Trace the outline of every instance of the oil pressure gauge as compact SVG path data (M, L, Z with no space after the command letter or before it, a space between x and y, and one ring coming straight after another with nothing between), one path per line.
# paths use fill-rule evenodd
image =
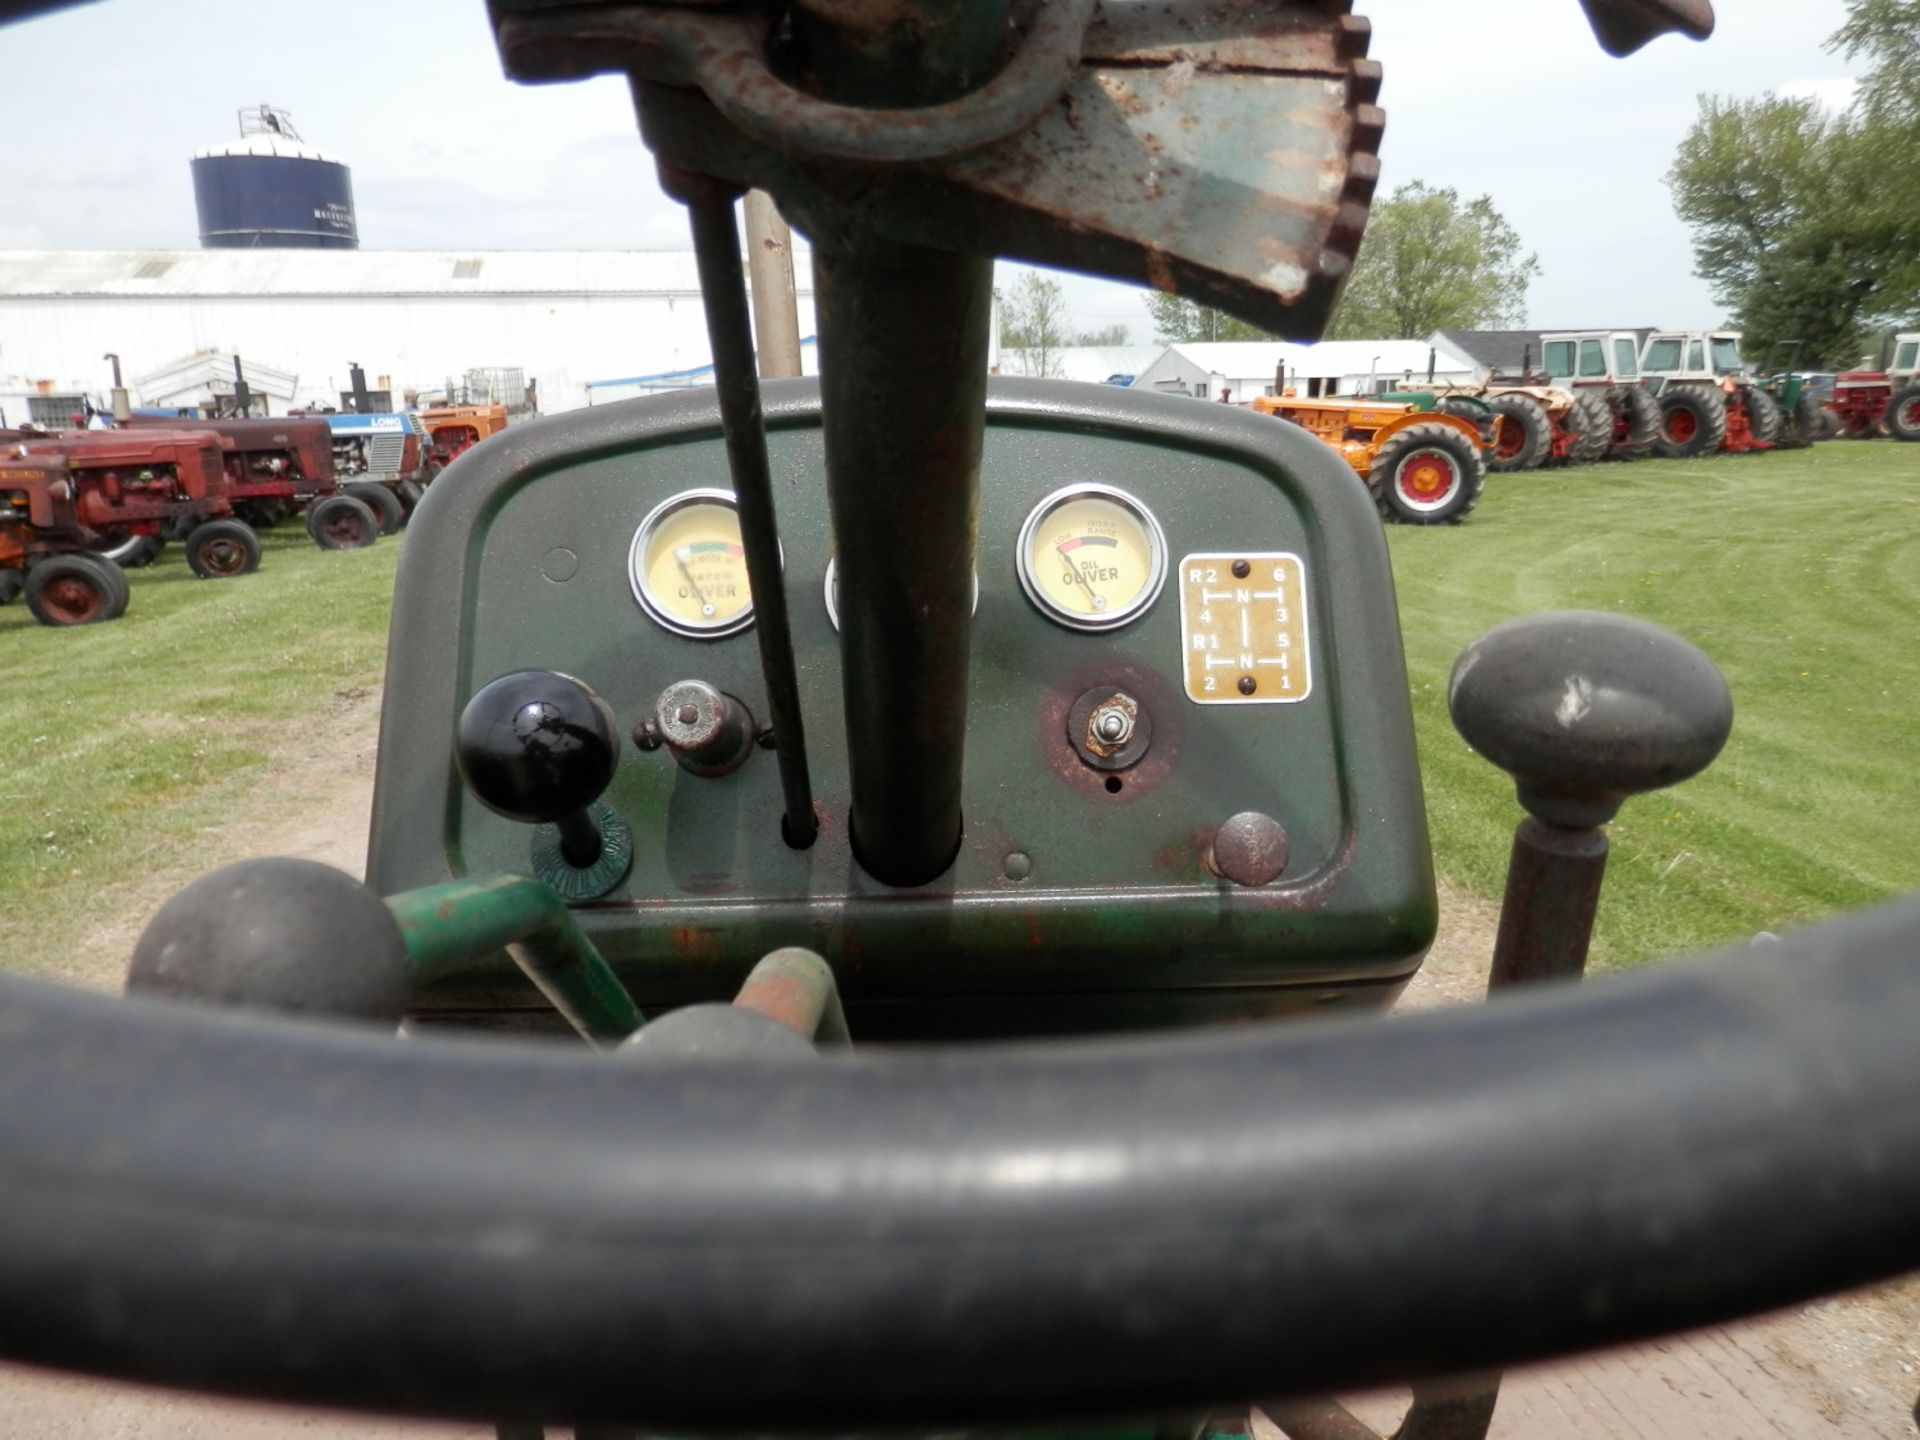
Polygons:
M693 489L668 498L647 515L633 537L629 559L630 582L635 597L647 614L664 628L693 638L716 638L737 633L753 624L753 604L734 495L720 489Z
M1019 578L1030 599L1049 618L1069 628L1096 632L1118 628L1142 614L1158 595L1166 576L1166 543L1158 521L1144 505L1124 490L1086 481L1057 491L1038 503L1023 525L1018 546Z

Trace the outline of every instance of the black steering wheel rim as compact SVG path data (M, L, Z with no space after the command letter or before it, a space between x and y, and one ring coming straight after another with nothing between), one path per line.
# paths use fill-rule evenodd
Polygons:
M1506 1364L1730 1318L1920 1266L1920 1050L1911 1039L1920 1004L1920 900L1908 900L1759 947L1403 1021L1274 1027L1139 1040L720 1063L599 1056L499 1041L416 1040L85 994L9 977L0 989L0 1351L19 1359L265 1398L450 1417L592 1421L702 1430L920 1427L1167 1413Z

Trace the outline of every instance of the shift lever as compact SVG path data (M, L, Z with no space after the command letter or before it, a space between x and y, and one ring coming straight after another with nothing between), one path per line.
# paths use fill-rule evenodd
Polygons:
M1609 844L1602 828L1630 796L1671 786L1698 774L1718 755L1731 730L1733 701L1723 678L1705 653L1664 629L1629 617L1596 612L1549 612L1501 624L1470 644L1453 669L1448 699L1455 726L1477 752L1515 778L1520 803L1530 814L1516 829L1489 990L1535 980L1578 976L1584 969Z
M473 696L461 713L456 736L456 757L466 785L483 805L506 818L535 825L531 854L533 875L571 901L605 896L626 877L632 862L631 829L617 812L597 799L612 779L620 750L612 707L587 685L569 676L541 669L513 671L492 681Z

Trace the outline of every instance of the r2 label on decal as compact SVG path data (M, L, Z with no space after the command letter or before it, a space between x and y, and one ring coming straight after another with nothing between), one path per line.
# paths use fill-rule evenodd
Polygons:
M1298 556L1284 552L1226 552L1189 555L1179 562L1184 685L1188 698L1198 704L1287 704L1306 700L1312 689L1310 635L1304 565Z

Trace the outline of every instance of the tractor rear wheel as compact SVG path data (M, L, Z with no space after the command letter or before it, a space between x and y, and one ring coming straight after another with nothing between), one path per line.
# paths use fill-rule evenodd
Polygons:
M1825 406L1819 406L1814 438L1819 441L1833 440L1841 433L1841 419L1836 412Z
M1485 486L1486 466L1482 450L1452 426L1436 423L1415 424L1390 438L1375 454L1367 480L1383 517L1402 523L1420 525L1455 524L1475 507Z
M1552 422L1545 407L1532 397L1524 394L1513 393L1493 396L1488 403L1503 422L1494 448L1488 459L1488 468L1498 473L1516 473L1534 470L1544 463L1552 445Z
M261 553L258 537L250 527L238 520L222 518L207 521L194 529L185 541L186 558L194 574L201 578L231 578L251 573L259 568Z
M1660 433L1661 412L1658 403L1650 392L1642 386L1636 384L1620 386L1615 396L1616 412L1615 441L1611 453L1615 459L1640 459L1651 453Z
M1781 449L1800 449L1810 447L1821 435L1821 410L1811 390L1803 387L1791 408L1783 407L1784 420L1778 444Z
M310 510L307 523L308 532L318 547L327 550L352 550L372 545L381 534L378 519L367 505L353 496L341 494L325 498Z
M1891 437L1904 442L1920 442L1920 382L1913 382L1895 394L1888 409L1886 423Z
M413 513L424 496L424 488L418 483L410 480L401 482L398 488L398 495L405 513L406 523L410 523Z
M1681 459L1716 453L1724 447L1727 433L1727 413L1724 398L1719 391L1695 385L1670 386L1660 397L1661 427L1655 448L1663 458Z
M22 571L12 568L0 569L0 605L9 604L18 596L24 585L24 577Z
M129 595L124 578L112 564L92 554L75 552L49 555L30 567L24 585L26 604L36 620L47 626L68 626L98 623L118 617L125 612Z
M376 515L382 535L392 535L399 531L405 520L405 511L399 496L385 485L371 482L360 482L343 487L343 493L360 501Z
M1784 418L1780 405L1770 393L1754 385L1744 385L1739 388L1739 395L1746 408L1750 433L1754 441L1760 445L1771 447L1779 444L1783 430Z
M1605 458L1612 449L1614 430L1613 412L1604 393L1596 388L1579 391L1563 423L1576 437L1567 457L1573 463L1588 463Z

